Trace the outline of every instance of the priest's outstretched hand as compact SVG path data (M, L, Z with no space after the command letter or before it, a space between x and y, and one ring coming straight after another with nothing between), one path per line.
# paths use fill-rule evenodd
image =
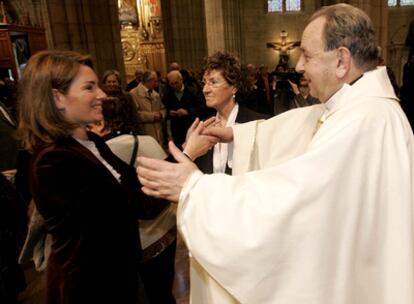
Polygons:
M205 129L202 133L204 135L215 137L219 142L228 143L232 142L233 140L233 129L230 127L223 127L218 125L216 126L211 126Z
M185 182L190 175L197 170L197 166L170 141L169 144L169 149L171 154L178 163L172 163L167 161L143 157L138 157L138 164L137 171L138 177L142 185L143 185L142 190L145 194L159 198L163 198L174 202L178 202L180 193Z

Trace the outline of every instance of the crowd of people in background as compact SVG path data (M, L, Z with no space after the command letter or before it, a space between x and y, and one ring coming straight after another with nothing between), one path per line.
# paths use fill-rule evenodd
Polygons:
M137 105L142 132L152 136L164 147L170 138L180 147L184 142L187 130L196 117L203 119L215 115L216 109L207 105L203 89L202 72L195 74L192 70L182 69L177 62L172 62L169 67L169 71L164 78L156 71L137 69L135 73L135 78L127 84L126 89L130 94ZM261 113L266 117L271 117L292 109L319 103L318 99L310 96L307 80L290 68L284 65L277 65L274 71L269 74L267 65L261 65L257 68L254 64L240 64L240 85L236 94L237 103L255 112Z
M127 99L133 108L131 99L135 105L138 117L134 118L136 122L135 133L149 135L155 138L159 144L165 148L168 140L172 139L177 146L181 146L185 140L187 130L198 116L201 120L215 115L217 108L207 105L203 88L202 73L195 73L191 70L182 69L177 62L172 62L169 67L169 71L165 77L161 77L160 72L151 70L137 69L133 79L126 85L126 89L122 88L123 81L119 72L115 70L108 70L103 73L101 84L107 95L119 99ZM238 77L240 84L235 96L238 104L255 112L259 113L268 118L282 113L291 109L320 103L317 99L310 95L306 79L284 65L277 65L274 71L269 73L266 65L261 65L257 68L254 64L240 64L240 73ZM94 125L94 131L99 133L108 132L102 124Z

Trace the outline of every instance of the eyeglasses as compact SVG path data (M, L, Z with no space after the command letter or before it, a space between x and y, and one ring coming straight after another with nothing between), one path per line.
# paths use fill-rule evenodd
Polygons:
M216 88L220 87L223 83L227 83L226 82L225 80L214 79L210 79L206 81L204 81L201 83L202 87L208 86L212 88Z

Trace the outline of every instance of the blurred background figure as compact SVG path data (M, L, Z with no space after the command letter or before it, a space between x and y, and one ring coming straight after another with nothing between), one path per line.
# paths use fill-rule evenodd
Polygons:
M259 105L259 93L257 83L257 70L254 64L249 64L245 65L241 64L241 84L239 89L236 94L237 99L239 103L256 112L258 111Z
M310 95L310 89L308 85L308 81L305 77L301 76L300 75L299 84L299 85L289 79L288 80L294 94L294 104L291 105L291 109L301 107L308 106L321 103L320 102L317 98L316 98Z
M122 93L119 87L115 88L103 87L104 92L111 98L108 98L103 102L102 107L103 115L104 119L97 123L89 125L90 130L101 136L106 140L124 134L132 134L136 135L143 134L142 126L139 122L138 114L136 105L132 98L129 94L122 94Z
M120 73L116 70L108 70L103 73L102 82L102 84L109 88L121 88L122 86L121 81L121 77Z
M391 83L394 90L395 95L398 97L400 97L400 88L396 79L395 73L393 71L390 67L386 65L384 60L383 55L382 48L379 46L377 46L378 54L378 66L386 66L387 73Z
M279 63L272 74L272 88L274 93L273 98L274 102L273 113L274 115L278 115L295 107L294 95L291 84L290 85L289 80L296 85L298 81L296 73L289 72L286 66Z
M181 73L184 84L195 94L202 94L202 89L199 82L193 74L191 70L183 69L181 69L180 72Z
M140 82L142 81L142 77L144 72L142 69L137 69L135 72L135 77L132 81L127 84L127 88L126 89L128 92L132 90L133 88L137 87Z
M173 140L177 147L181 147L185 140L187 131L193 122L197 117L203 119L206 111L206 107L201 96L184 83L182 75L179 71L173 70L167 74L168 87L162 101L167 110L167 118L170 122L171 133Z
M138 111L134 100L130 93L122 90L122 80L119 72L115 70L106 70L103 74L101 87L108 97L113 97L104 100L102 106L105 118L105 111L110 112L114 109L116 109L117 116L106 121L102 121L89 125L90 130L101 136L112 137L121 134L143 134L143 129L139 122Z
M169 67L169 71L175 71L173 70L180 71L181 68L178 62L171 62Z
M269 116L273 116L273 89L271 86L271 77L268 71L268 66L262 64L259 67L257 81L258 92L259 96L258 97L259 101L258 112Z
M131 94L137 106L139 121L142 126L144 134L152 136L161 146L164 146L163 122L166 117L166 110L164 105L161 101L160 95L154 89L157 85L158 78L156 72L148 70L143 73L142 80L137 87L131 90Z
M257 69L255 65L251 63L250 63L246 65L248 75L251 82L254 83L257 81Z
M155 88L155 89L160 95L161 99L162 99L166 92L168 84L167 85L167 80L163 77L160 71L156 71L158 82L157 80L157 85Z
M409 49L409 54L407 62L404 64L403 71L402 88L401 86L400 95L401 105L409 121L412 128L414 128L414 66L414 19L409 26L409 30L407 35L405 44Z

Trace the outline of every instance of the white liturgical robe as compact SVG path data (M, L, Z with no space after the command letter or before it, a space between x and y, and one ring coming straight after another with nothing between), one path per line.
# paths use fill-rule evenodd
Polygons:
M413 154L414 144L412 131L400 107L384 68L365 73L353 86L346 85L327 103L323 116L323 123L313 136L314 127L324 105L295 110L265 122L255 122L234 126L234 177L223 174L204 175L199 171L192 174L181 192L178 210L178 226L192 255L193 262L197 267L199 283L206 286L191 286L199 289L192 299L193 304L208 303L342 304L414 304L414 214L413 197L414 165ZM272 129L272 124L289 117L290 128ZM215 296L226 300L214 303ZM213 296L203 298L203 292Z

